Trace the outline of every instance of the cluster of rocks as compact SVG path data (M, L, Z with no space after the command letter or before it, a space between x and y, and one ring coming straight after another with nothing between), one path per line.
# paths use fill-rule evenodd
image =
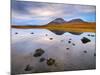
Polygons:
M41 57L45 52L43 49L39 48L40 49L36 49L33 55L33 57L37 57L35 58L40 57L39 62L43 62L46 61L46 64L49 66L55 65L56 64L56 60L52 58L49 58L47 59L43 57ZM24 70L26 71L30 71L34 68L29 64L27 65L26 66Z
M87 36L95 37L95 35L89 34Z
M52 58L51 57L47 59L44 57L41 56L45 53L45 50L42 49L42 48L39 48L35 50L35 52L33 53L33 57L35 57L35 58L39 58L39 61L41 63L45 61L48 66L54 66L56 64L56 60L54 58ZM86 37L83 37L81 38L81 41L84 44L88 43L88 42L91 42L91 40L89 38ZM26 65L25 69L24 69L25 71L30 71L34 69L34 67L31 65L30 64ZM71 38L68 40L68 44L71 44L72 46L76 46L76 44L72 42L72 39ZM72 34L79 35L83 33L72 33ZM83 53L85 53L86 54L88 51L86 50L83 51ZM90 35L89 33L88 36L94 37L94 35ZM66 48L66 50L70 50L70 48L69 47ZM50 40L53 40L54 38L49 38ZM15 34L18 34L18 32L15 32ZM45 34L45 36L48 36L48 34ZM96 56L96 53L94 53L94 56ZM32 32L30 34L35 34ZM64 40L61 40L62 43ZM62 33L59 33L59 34L62 34L63 32ZM58 33L57 33L58 34Z

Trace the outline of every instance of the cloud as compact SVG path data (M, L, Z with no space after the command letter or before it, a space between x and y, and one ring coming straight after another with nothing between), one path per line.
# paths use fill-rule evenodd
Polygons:
M12 1L12 19L17 19L18 21L18 19L23 21L24 20L50 20L55 18L62 17L62 18L65 17L72 17L76 15L77 16L75 17L80 16L84 14L95 13L96 9L95 11L95 6L85 5L66 4L52 3L37 2L19 1Z

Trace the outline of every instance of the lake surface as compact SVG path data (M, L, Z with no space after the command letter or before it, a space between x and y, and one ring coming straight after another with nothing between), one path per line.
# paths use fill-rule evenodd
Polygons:
M79 70L91 69L95 69L95 58L96 54L95 47L95 33L89 32L85 32L79 35L72 34L68 32L65 32L65 33L61 35L57 35L54 33L46 29L16 29L12 28L11 39L11 59L12 73L20 74L33 73L44 72L61 71ZM33 55L37 52L35 51L38 50L40 49L42 50L42 54L40 56L38 55ZM41 51L40 52L41 54Z

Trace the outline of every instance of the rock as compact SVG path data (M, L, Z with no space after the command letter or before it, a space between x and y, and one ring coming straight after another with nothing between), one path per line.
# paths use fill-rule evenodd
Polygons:
M87 53L87 51L82 51L85 53Z
M61 40L62 43L64 40Z
M85 37L84 36L81 40L83 44L84 43L85 44L91 41L91 40Z
M68 40L73 40L71 38Z
M68 50L69 50L69 48L65 48Z
M15 34L18 34L16 31Z
M23 70L27 71L31 71L33 67L28 64L27 66L26 64L26 68Z
M44 50L40 48L36 50L34 55L32 56L37 57L41 56L44 52Z
M94 37L96 35L91 35L91 37Z
M47 61L47 65L50 66L55 64L55 60L51 58L50 57Z
M71 41L68 41L68 43L71 43Z
M53 38L50 38L50 40L53 40Z
M45 36L48 36L48 34L45 34Z
M74 42L72 45L75 46Z
M45 58L40 58L40 62L46 61L45 60Z
M96 53L94 53L94 56L96 56Z
M87 35L90 36L90 34Z
M34 34L32 31L31 34Z

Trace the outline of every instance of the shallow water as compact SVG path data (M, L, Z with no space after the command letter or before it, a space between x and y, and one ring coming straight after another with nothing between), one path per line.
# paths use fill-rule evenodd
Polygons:
M65 71L74 70L95 69L95 55L93 54L97 53L95 51L95 33L89 32L84 32L83 34L77 35L72 34L68 32L65 33L61 35L57 35L54 33L48 30L44 29L12 29L12 38L11 49L11 53L12 61L11 59L12 65L12 73L22 74L23 73L45 72L58 71ZM33 56L36 50L41 48L45 52L40 56L39 57L35 57ZM55 60L55 62L54 64L49 66L47 63L47 61L50 57L51 58ZM80 40L84 37L87 38L91 41L90 42L84 43ZM32 69L29 71L25 71L26 65L28 65L32 66ZM44 58L46 59L42 62L40 62L40 58Z

